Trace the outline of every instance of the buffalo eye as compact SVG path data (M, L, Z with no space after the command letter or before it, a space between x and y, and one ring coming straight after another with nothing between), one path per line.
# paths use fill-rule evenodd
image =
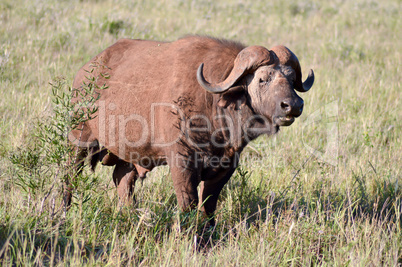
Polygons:
M271 77L269 75L268 77L264 79L260 78L259 81L260 86L265 86L271 81Z

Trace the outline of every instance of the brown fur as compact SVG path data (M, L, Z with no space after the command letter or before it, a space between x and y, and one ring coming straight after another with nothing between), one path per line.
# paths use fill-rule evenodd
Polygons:
M73 88L79 88L85 80L92 63L97 63L93 73L99 85L106 84L109 88L100 92L97 117L81 125L83 130L71 131L79 150L87 150L89 146L94 151L92 163L93 169L97 160L104 164L117 166L113 175L121 199L129 199L132 195L132 188L137 177L143 178L155 166L169 164L179 205L184 211L197 206L198 202L204 203L203 210L209 217L214 213L218 196L222 188L237 167L239 155L248 142L261 134L275 134L283 123L279 120L289 113L284 111L284 101L294 109L291 115L295 117L301 115L302 101L293 90L293 71L301 77L298 62L291 72L286 74L286 66L282 65L275 54L262 47L252 47L247 51L263 51L259 54L272 58L257 58L245 65L251 65L241 75L232 88L221 94L212 94L203 89L197 81L196 72L202 62L205 66L202 74L212 84L219 84L227 78L236 67L235 62L249 60L235 57L245 48L241 43L198 36L188 36L173 42L164 42L123 39L106 49L81 68L77 74L73 84ZM199 201L196 187L202 182ZM260 74L268 80L273 82L261 83ZM233 119L231 124L221 116ZM220 164L212 164L215 159L221 160ZM257 114L261 119L249 119ZM108 79L104 78L100 73L107 73ZM137 146L132 145L141 140L141 144ZM161 147L161 143L170 143ZM247 132L252 127L255 131ZM147 135L145 129L149 130Z

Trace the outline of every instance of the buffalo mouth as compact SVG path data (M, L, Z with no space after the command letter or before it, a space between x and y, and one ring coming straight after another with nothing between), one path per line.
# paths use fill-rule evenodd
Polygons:
M289 126L295 121L295 117L291 116L292 115L289 115L285 116L278 116L274 118L274 123L278 126Z

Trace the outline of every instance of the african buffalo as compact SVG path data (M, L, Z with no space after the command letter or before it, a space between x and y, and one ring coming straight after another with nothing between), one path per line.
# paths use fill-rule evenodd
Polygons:
M83 160L90 153L93 169L98 161L106 165L115 166L113 177L121 200L133 199L133 187L137 178L144 178L147 172L160 165L169 165L178 202L182 210L192 209L203 203L201 210L212 219L220 192L237 167L240 153L249 142L262 134L272 135L278 132L280 126L289 126L302 114L304 102L294 91L306 92L313 86L314 74L311 70L306 81L302 82L301 68L296 55L284 46L276 46L269 50L261 46L244 46L237 42L199 36L188 36L173 42L123 39L106 49L81 68L74 79L73 88L79 88L85 81L92 63L103 68L94 70L93 75L97 76L96 83L100 85L106 84L108 89L98 91L100 96L96 103L98 110L95 118L82 124L70 134L70 141L77 146L77 165L82 168ZM71 187L66 187L65 200L68 206L71 201ZM200 196L196 188L201 182Z

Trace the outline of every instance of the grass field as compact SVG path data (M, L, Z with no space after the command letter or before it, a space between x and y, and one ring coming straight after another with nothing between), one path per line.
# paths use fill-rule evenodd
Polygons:
M195 265L246 266L304 265L397 266L402 264L402 129L401 80L402 45L401 0L372 1L274 0L237 1L233 0L157 1L111 1L107 0L55 1L0 0L0 266L96 265L187 266ZM50 83L64 77L65 84L54 85L60 95L67 92L77 70L93 56L120 38L140 38L162 40L174 40L187 34L202 34L237 40L249 45L262 45L268 47L284 43L299 57L304 74L312 67L316 75L316 81L311 91L302 95L305 105L303 114L291 127L285 128L274 138L260 137L245 149L239 168L224 189L219 202L215 229L204 229L196 213L184 214L179 213L168 168L158 168L136 187L137 202L134 208L119 207L117 194L112 181L110 168L101 167L94 174L87 170L77 186L73 207L65 214L62 205L62 157L65 149L53 129L64 118L55 112L54 97Z

